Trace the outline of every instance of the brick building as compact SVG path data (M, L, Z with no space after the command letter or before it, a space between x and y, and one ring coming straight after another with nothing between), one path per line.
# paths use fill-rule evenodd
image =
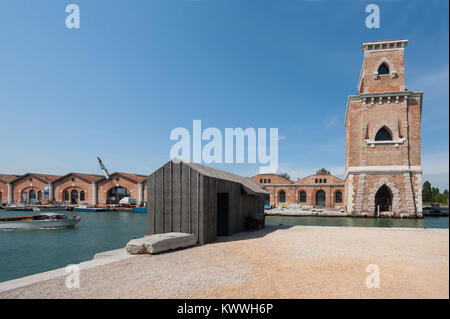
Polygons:
M138 204L142 201L147 201L147 176L134 174L118 172L110 175L110 179L103 178L97 183L98 187L98 202L105 204L112 204L118 201L118 198L127 196L128 197L135 197Z
M422 180L420 133L422 101L423 93L405 89L404 53L408 40L392 40L390 41L367 42L362 44L364 59L358 84L358 94L348 97L347 109L345 118L346 138L346 166L344 203L348 212L358 215L375 215L379 212L385 214L413 216L422 211Z
M11 202L12 200L12 189L11 182L19 177L18 175L4 174L0 174L0 205L3 203Z
M44 174L28 173L21 176L15 175L0 174L0 204L24 203L31 204L39 203L45 204L53 201L57 203L68 204L98 204L102 205L111 204L116 204L122 198L126 196L135 198L138 204L142 201L147 201L147 189L146 176L135 174L118 172L110 175L110 180L98 175L79 173L70 173L63 176Z
M73 203L96 203L97 194L97 190L96 183L105 178L102 176L90 174L76 173L70 173L54 181L53 185L54 191L54 200L58 202Z
M316 174L305 177L294 182L290 180L274 174L261 174L252 177L253 180L266 188L270 193L270 204L274 207L281 205L289 206L293 204L299 205L303 208L320 207L333 207L338 208L343 206L344 184L344 180L329 174Z

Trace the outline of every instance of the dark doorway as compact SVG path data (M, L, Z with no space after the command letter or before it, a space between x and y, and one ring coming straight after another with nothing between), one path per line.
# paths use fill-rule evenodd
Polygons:
M77 204L78 200L78 191L76 190L72 190L71 193L71 204Z
M35 204L36 202L36 192L34 190L30 190L29 193L29 203L31 204Z
M107 204L118 204L121 199L125 197L130 197L130 191L127 189L123 187L117 186L119 187L115 187L109 190L107 200Z
M326 202L325 197L325 192L322 190L318 190L316 194L316 206L325 206Z
M382 212L390 211L392 204L392 193L388 186L384 185L377 191L377 192L375 196L375 213L379 212L378 211L378 205L379 207L379 211Z
M217 193L217 236L226 236L229 234L228 229L228 193Z

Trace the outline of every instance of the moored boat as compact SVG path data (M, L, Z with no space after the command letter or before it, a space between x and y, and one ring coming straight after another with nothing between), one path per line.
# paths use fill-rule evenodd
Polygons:
M54 228L69 227L74 226L80 221L80 217L78 216L69 219L65 214L50 213L43 213L33 216L16 216L0 218L0 229L31 229L50 228Z
M111 211L107 208L93 207L82 206L80 206L75 208L75 210L78 212L106 212Z
M147 212L147 208L145 207L135 207L131 210L134 212L146 213Z
M3 208L4 210L9 211L31 211L34 209L31 207L24 206L13 204L11 204L4 207Z
M68 210L64 207L33 207L33 211L38 212L52 212Z

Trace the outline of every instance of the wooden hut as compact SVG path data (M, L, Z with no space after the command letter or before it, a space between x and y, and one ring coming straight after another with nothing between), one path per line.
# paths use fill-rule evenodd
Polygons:
M262 218L264 214L264 205L269 202L269 192L251 179L198 164L171 160L148 177L148 220L147 231L149 235L154 234L172 232L180 232L196 234L198 244L205 244L216 240L216 236L223 236L245 231L246 217Z

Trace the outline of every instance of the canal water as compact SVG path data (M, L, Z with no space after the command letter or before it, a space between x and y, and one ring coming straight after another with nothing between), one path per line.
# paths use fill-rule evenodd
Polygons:
M343 217L295 216L266 216L265 221L265 225L293 225L316 226L334 226L357 227L396 227L419 228L434 228L449 229L449 217L426 217L423 219L409 219L387 218L365 218Z
M146 213L111 212L63 212L70 217L77 214L82 219L76 227L61 229L20 230L0 230L0 282L54 269L92 259L96 253L107 251L124 247L129 240L133 238L143 237L146 233ZM266 216L266 225L296 225L329 226L378 227L408 227L449 228L449 217L426 218L422 220L410 219L387 219L336 217L301 217L279 216ZM29 215L34 212L15 212L0 210L0 217Z
M55 229L15 230L0 230L0 282L54 269L92 259L96 253L124 247L129 240L133 238L143 237L146 233L146 213L110 212L62 212L69 217L76 215L81 217L81 221L74 227ZM33 215L33 212L16 212L0 210L0 217Z

